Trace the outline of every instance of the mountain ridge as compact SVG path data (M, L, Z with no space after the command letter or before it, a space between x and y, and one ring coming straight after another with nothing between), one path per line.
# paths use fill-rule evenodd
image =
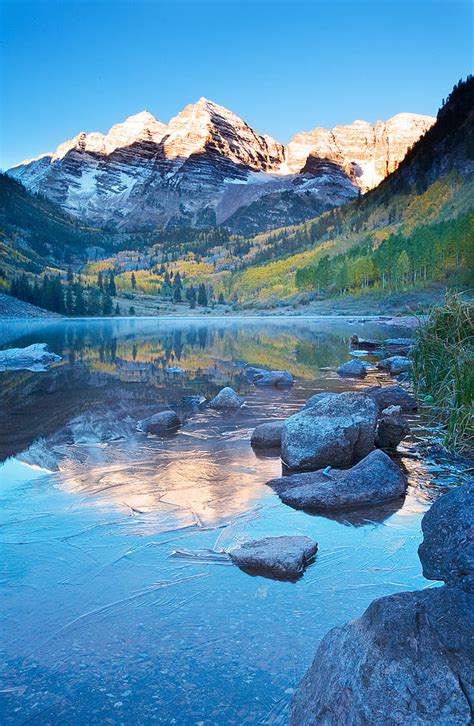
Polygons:
M280 192L290 196L307 217L346 202L377 183L402 160L407 150L433 123L434 119L416 114L398 114L387 121L373 125L360 121L328 131L320 128L298 134L285 146L268 135L259 134L233 112L202 97L194 104L190 104L165 124L146 111L138 113L111 127L106 135L99 132L81 133L59 145L54 151L12 168L6 173L22 182L29 191L39 192L57 203L66 211L94 225L119 230L174 226L211 227L231 220L230 227L236 232L242 231L232 221L232 215L266 196ZM245 234L268 228L268 223L257 213ZM276 222L295 222L292 218L285 219L284 204ZM316 159L331 162L329 166L314 164Z

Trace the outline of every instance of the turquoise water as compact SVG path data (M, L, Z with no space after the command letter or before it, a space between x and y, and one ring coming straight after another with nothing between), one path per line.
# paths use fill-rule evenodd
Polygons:
M0 348L45 342L64 359L44 373L24 371L0 373L0 445L2 600L1 722L9 724L246 724L284 724L291 695L312 660L319 640L331 627L358 616L373 599L399 591L426 587L416 553L420 538L420 521L434 490L431 477L409 441L403 446L400 461L409 475L410 488L405 501L333 518L311 515L285 506L264 482L282 473L279 457L256 455L248 443L255 424L294 413L317 391L362 388L378 379L374 373L363 383L339 379L334 370L349 357L349 337L354 333L377 338L410 334L402 328L333 320L123 320L11 322L1 326ZM296 584L249 576L213 553L249 537L298 533L312 537L320 543L316 561ZM185 420L180 431L169 439L147 436L135 431L136 421L166 406L172 404ZM188 409L182 397L199 393L209 398L225 385L231 385L246 399L246 406L234 413ZM288 369L296 376L293 389L278 391L258 389L243 381L244 364ZM167 374L166 367L182 367L183 374Z

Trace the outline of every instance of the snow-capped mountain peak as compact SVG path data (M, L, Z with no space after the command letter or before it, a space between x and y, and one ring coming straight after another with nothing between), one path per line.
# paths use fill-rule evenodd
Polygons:
M28 189L48 196L72 214L92 223L134 229L146 226L193 225L206 227L223 223L238 210L268 195L269 204L281 205L279 214L260 219L259 224L265 228L274 219L285 224L284 210L306 208L315 214L342 203L375 186L397 167L409 149L432 124L435 119L415 114L400 113L385 122L369 123L361 120L329 130L320 128L297 134L286 147L271 137L257 132L236 114L202 96L199 100L187 106L166 125L148 111L142 111L111 127L108 132L82 132L58 146L55 152L19 165L7 173L21 180Z

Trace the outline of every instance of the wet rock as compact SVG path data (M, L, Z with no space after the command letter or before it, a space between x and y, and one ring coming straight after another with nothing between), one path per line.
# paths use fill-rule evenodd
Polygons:
M474 701L474 649L471 642L474 629L474 598L458 588L444 587L415 592L406 592L375 600L360 618L330 631L322 640L313 663L297 690L290 708L290 726L313 726L317 724L353 726L375 725L446 726L471 724Z
M422 528L424 539L418 551L423 568L423 575L429 579L443 581L449 585L455 585L474 595L474 477L469 482L451 491L438 499L424 516L422 522Z
M293 385L293 377L291 373L287 371L280 371L274 370L270 371L263 369L252 367L248 367L245 371L245 377L249 382L259 386L280 387L289 387Z
M244 401L231 387L225 387L209 402L209 407L218 410L227 410L240 408L243 405Z
M286 476L271 480L266 483L275 490L284 503L296 508L316 511L354 509L365 506L373 506L402 497L405 493L407 484L405 477L399 468L384 452L378 450L372 452L352 468L347 470L329 469Z
M169 367L164 369L165 373L169 375L180 375L185 373L184 369L183 369L179 367Z
M375 386L364 389L363 393L371 398L375 401L380 412L386 408L393 405L401 407L402 411L415 411L417 408L417 400L403 388L397 385L383 387Z
M316 553L319 545L309 538L304 536L280 536L278 537L268 537L258 540L245 543L230 551L229 555L233 562L246 571L280 579L296 579L301 575Z
M393 355L406 355L410 352L413 347L415 343L415 338L390 338L384 340L383 345L385 349Z
M379 370L388 370L391 375L397 375L406 372L410 370L412 365L410 359L404 356L393 356L382 360L377 363L376 366Z
M373 450L377 417L377 407L370 397L357 393L347 392L337 395L326 396L313 405L290 417L285 421L282 437L282 459L290 469L301 470L312 470L329 465L337 467L349 466L365 456Z
M177 431L181 424L180 419L174 411L169 410L165 411L162 411L138 422L137 427L138 431L159 435L164 435L171 434Z
M41 370L55 362L61 361L62 357L49 351L47 343L37 343L23 348L16 348L0 350L0 370L19 370L23 369L36 370Z
M382 415L378 422L375 440L376 446L383 449L396 449L398 445L410 432L410 428L406 420L401 414L401 406L390 406L382 411Z
M269 421L261 424L254 429L251 438L251 446L257 448L272 448L276 449L281 447L281 440L284 421Z
M369 364L359 360L350 360L340 366L337 370L337 374L342 377L359 378L363 378L365 377L370 366Z
M352 335L350 341L351 347L362 349L377 349L381 347L381 343L375 340L362 338L357 335Z

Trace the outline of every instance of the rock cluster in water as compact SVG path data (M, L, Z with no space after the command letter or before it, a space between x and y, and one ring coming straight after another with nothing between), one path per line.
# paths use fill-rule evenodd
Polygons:
M474 483L470 482L442 496L425 515L422 522L424 539L419 551L425 577L445 582L442 587L402 593L375 600L359 619L332 630L322 640L313 663L298 688L291 704L290 726L313 726L317 724L357 726L364 724L410 724L424 726L430 724L467 726L472 723L474 708Z

